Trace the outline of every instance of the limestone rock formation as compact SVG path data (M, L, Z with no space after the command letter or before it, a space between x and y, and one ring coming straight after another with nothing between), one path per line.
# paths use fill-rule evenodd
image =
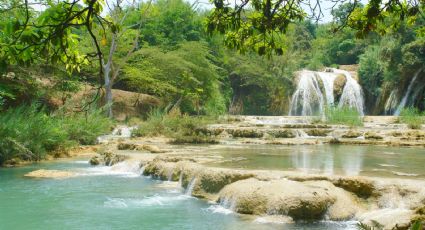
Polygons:
M42 178L47 178L62 179L77 176L77 173L68 171L55 170L51 170L39 169L41 170L36 170L28 173L24 175L25 177Z
M244 180L241 180L226 186L220 192L220 196L219 201L230 200L235 211L239 213L259 215L269 213L281 215L287 215L291 217L295 220L304 219L322 219L329 209L330 219L346 219L352 217L356 212L355 208L343 212L339 212L338 208L351 207L358 207L354 202L354 198L347 193L340 190L338 194L334 189L339 190L328 181L303 182L299 182L282 179L278 180L262 181L252 178ZM339 205L336 207L332 208L333 205Z
M102 164L107 166L111 166L115 164L123 161L127 159L128 157L128 156L117 154L114 153L110 151L102 151L98 153L98 155L92 157L89 161L90 164L93 165L98 165Z

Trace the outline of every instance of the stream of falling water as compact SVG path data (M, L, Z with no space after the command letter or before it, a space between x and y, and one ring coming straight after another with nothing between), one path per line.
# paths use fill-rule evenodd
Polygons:
M299 73L300 78L296 90L292 96L289 114L291 116L295 116L300 115L304 116L323 115L325 107L326 106L338 105L338 107L348 106L349 107L354 108L362 115L364 115L364 102L363 93L360 84L353 78L349 72L337 69L332 69L332 72L320 72L304 70ZM338 102L335 101L334 88L335 79L337 78L338 74L342 74L346 78L346 82L343 88L342 93Z
M412 79L409 84L406 92L397 108L397 109L394 114L396 116L400 115L401 110L405 107L413 88L414 84L415 83L417 78L418 78L419 74L422 70L422 68L420 68L415 74L413 78Z
M300 79L296 90L292 97L291 106L289 115L300 115L304 116L309 115L314 115L314 113L318 111L321 112L323 111L324 102L324 98L320 88L320 85L315 73L315 72L311 71L307 71L305 70L300 73Z

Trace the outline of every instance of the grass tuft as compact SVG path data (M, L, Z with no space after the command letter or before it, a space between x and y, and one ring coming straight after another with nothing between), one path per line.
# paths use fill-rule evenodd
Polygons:
M77 113L65 115L53 114L49 114L42 108L35 104L28 106L22 106L5 111L0 114L0 165L10 162L17 162L21 160L28 161L37 161L45 158L47 154L51 153L57 155L61 155L57 153L65 153L69 148L78 144L92 144L96 141L96 137L109 131L112 126L112 122L107 118L100 114L98 110L88 112L87 114L81 113Z
M408 108L404 108L400 113L399 119L401 123L403 123L407 124L409 128L414 129L420 129L422 124L424 123L424 119L423 114L416 108L410 107Z
M181 114L179 110L174 110L169 113L167 113L160 109L156 109L149 113L147 120L140 123L137 129L133 130L132 135L135 136L163 136L170 137L174 139L173 143L217 143L211 135L207 135L205 132L201 132L205 126L213 121L214 117L192 116L185 114Z
M327 107L325 111L325 118L327 123L330 124L336 124L347 125L351 127L358 126L362 126L363 122L362 118L357 110L353 108L349 107Z

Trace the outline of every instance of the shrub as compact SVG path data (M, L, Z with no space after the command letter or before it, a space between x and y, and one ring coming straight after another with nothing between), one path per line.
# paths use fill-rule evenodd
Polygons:
M403 123L407 124L409 128L414 129L420 129L422 124L424 123L424 119L423 115L418 109L413 107L408 107L410 108L405 108L400 112L400 116L399 119L401 123Z
M10 109L4 112L0 113L0 165L12 159L20 159L30 161L37 161L45 158L46 154L51 153L65 153L69 148L78 144L93 144L98 136L111 130L112 123L109 119L100 114L99 110L90 111L86 114L80 113L74 113L66 115L53 114L49 114L42 108L35 104L29 106L22 106Z
M68 134L60 125L56 119L52 119L42 110L35 105L30 106L21 106L17 108L8 110L0 114L0 164L13 158L20 158L26 160L39 160L45 157L46 152L58 150L62 147L67 147L72 143L68 141Z
M172 110L169 114L160 109L156 109L149 113L147 120L141 123L137 129L133 130L132 135L135 136L159 136L161 135L174 138L177 142L181 143L186 142L191 142L196 143L200 142L215 143L211 138L206 139L206 135L199 131L204 129L201 128L215 119L211 117L194 116L190 116L186 114L181 114L179 110Z
M362 118L359 113L355 108L347 107L329 107L325 109L325 118L327 123L332 124L339 124L351 126L361 126L363 123Z
M62 116L62 124L63 128L67 131L70 140L74 140L81 144L86 145L95 144L97 137L110 131L113 125L111 120L105 116L102 110L97 109L84 113L76 113L66 116Z

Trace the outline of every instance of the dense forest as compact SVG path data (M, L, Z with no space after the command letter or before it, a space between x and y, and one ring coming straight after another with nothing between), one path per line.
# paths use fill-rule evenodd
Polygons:
M288 113L288 104L294 88L293 74L300 69L320 70L326 67L337 67L341 65L358 65L358 76L366 97L368 114L382 114L394 109L417 71L423 76L422 67L425 62L424 17L418 14L416 21L401 21L397 18L390 18L378 23L375 31L364 34L346 25L346 15L350 6L349 2L332 10L333 22L321 23L306 19L290 24L285 35L279 38L283 48L281 55L264 56L249 50L242 52L225 47L225 35L207 33L205 26L209 11L200 9L195 5L179 0L160 1L144 3L112 9L109 16L111 20L119 22L115 32L96 27L94 32L101 36L100 47L111 72L111 88L151 95L160 99L162 106L179 106L182 112L192 114L221 114L229 112L233 114L284 115ZM98 76L99 62L93 59L81 60L74 72L66 71L72 66L54 65L34 53L41 50L29 48L22 52L22 60L7 56L1 56L2 70L0 94L2 109L36 101L45 104L48 108L58 106L57 98L63 104L73 94L89 83L95 87L99 81ZM74 59L83 58L76 53L89 53L94 47L89 33L83 29L74 29L67 45L79 51L55 58ZM424 110L424 84L417 84L412 105ZM1 39L7 41L7 33L13 26L13 21L3 20L0 26L2 30ZM23 20L26 13L18 10L7 13L13 18ZM37 20L42 20L51 8L44 12L32 11ZM37 31L29 32L24 37L29 40L37 40ZM395 101L384 105L390 97ZM358 5L359 11L364 6ZM394 21L398 24L395 28Z
M390 8L381 14L369 15L374 6L349 3L340 4L332 10L332 22L323 23L301 14L294 14L277 29L278 22L263 29L257 34L236 21L222 22L219 18L226 18L217 2L214 9L205 9L198 4L177 0L163 0L126 4L119 1L115 4L103 4L94 2L85 8L78 2L49 2L37 8L28 3L23 7L22 1L8 0L1 4L0 37L0 87L1 135L5 136L0 145L21 149L32 145L23 143L48 126L55 127L53 133L46 132L47 140L37 141L36 147L22 153L31 159L33 152L41 153L57 149L64 140L86 144L95 142L95 137L111 127L111 121L104 116L104 111L111 117L124 113L119 120L127 120L129 107L133 107L134 115L144 118L150 110L157 108L167 111L178 108L183 114L198 115L240 114L245 115L287 115L292 94L295 90L297 71L302 69L323 70L327 67L347 67L356 72L365 96L366 114L393 114L408 88L413 88L406 105L425 110L425 38L423 4L407 9L406 16L403 8ZM264 39L264 47L257 37L271 30L280 30L278 35L269 40ZM249 28L256 28L257 8L244 11L253 24ZM245 32L255 36L252 40L239 37ZM96 13L97 21L85 19ZM227 27L222 23L235 23L239 26ZM97 122L83 122L89 117ZM368 22L366 26L358 22Z

